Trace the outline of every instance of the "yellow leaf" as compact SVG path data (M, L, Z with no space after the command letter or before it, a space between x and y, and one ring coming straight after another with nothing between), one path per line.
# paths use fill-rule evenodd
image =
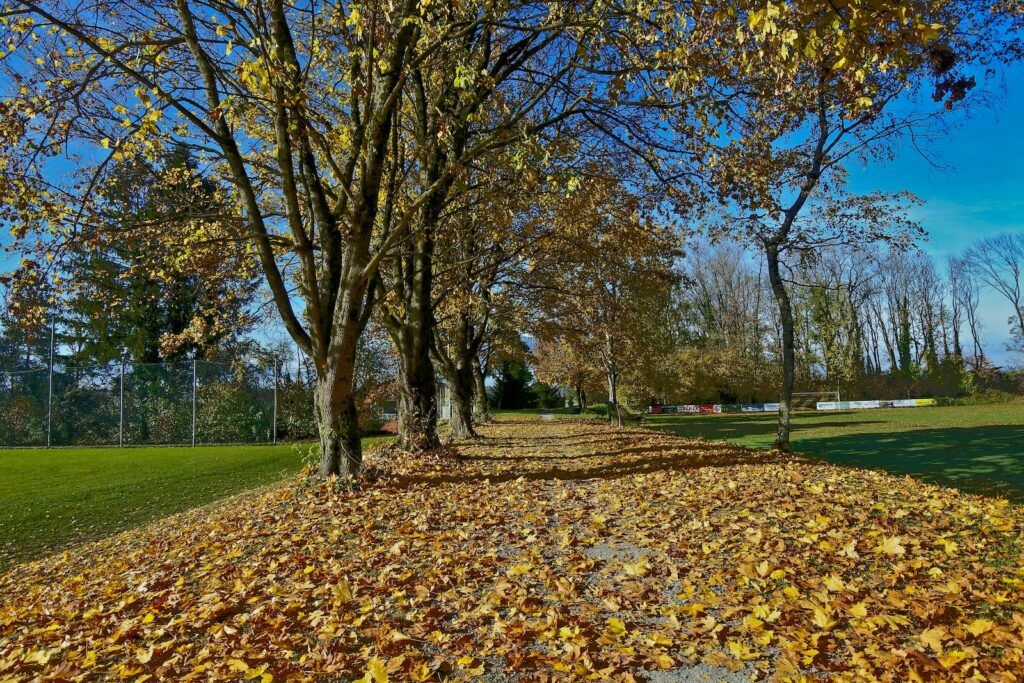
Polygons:
M948 669L954 667L965 659L967 655L964 651L957 650L950 652L946 655L938 657L938 660L942 666Z
M839 592L845 589L845 584L839 576L835 574L830 574L825 580L825 585L828 590L834 592Z
M815 607L814 612L813 623L820 628L825 631L831 630L836 624L829 613L820 607Z
M623 567L627 575L633 577L642 577L647 573L649 566L646 557L640 557L637 561L630 563L624 563Z
M946 629L940 626L927 629L919 636L920 640L936 652L941 654L943 650L943 642L947 634Z
M995 623L989 620L982 618L974 620L965 626L966 630L970 632L974 637L978 637L992 629L995 625Z
M366 672L362 680L365 683L388 683L389 677L383 660L376 658L371 658L367 666Z
M333 588L333 595L339 600L345 602L352 600L353 596L350 586L345 579L341 579Z
M865 602L860 602L851 606L848 610L850 614L856 617L863 618L867 616L868 612L864 603Z
M533 567L533 565L529 563L520 564L514 565L508 570L507 574L512 577L517 577L528 573Z
M411 670L409 674L413 681L420 683L427 681L431 678L431 671L428 665L424 662L420 662Z
M615 635L621 635L627 633L627 628L622 620L611 616L608 621L609 631Z
M757 651L750 647L744 644L734 640L727 641L727 644L729 651L736 659L745 660L754 659L758 657Z
M901 543L900 537L893 537L885 539L875 548L875 552L894 555L903 555L906 551L904 547Z
M245 672L250 669L249 665L244 661L240 659L230 659L228 661L229 667L233 670L237 672Z

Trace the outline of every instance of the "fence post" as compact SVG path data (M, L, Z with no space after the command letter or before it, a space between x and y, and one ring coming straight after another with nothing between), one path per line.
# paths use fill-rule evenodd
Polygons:
M272 443L276 445L277 441L277 425L278 403L278 388L279 366L275 358L274 363L274 373L273 396L273 411L272 434Z
M47 425L46 446L50 448L52 437L52 405L53 383L54 347L55 325L53 317L51 315L51 321L48 376L48 392L47 415Z
M120 365L119 388L119 447L124 447L124 357L122 353Z
M197 383L196 358L193 356L192 365L192 431L191 444L194 448L196 444L196 391Z

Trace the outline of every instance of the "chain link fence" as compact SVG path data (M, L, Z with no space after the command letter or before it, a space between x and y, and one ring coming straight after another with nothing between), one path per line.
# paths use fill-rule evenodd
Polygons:
M245 443L274 443L280 440L307 440L315 437L312 382L293 366L294 375L285 366L240 362L229 363L198 361L144 364L77 366L55 356L52 367L0 374L0 447L182 445Z

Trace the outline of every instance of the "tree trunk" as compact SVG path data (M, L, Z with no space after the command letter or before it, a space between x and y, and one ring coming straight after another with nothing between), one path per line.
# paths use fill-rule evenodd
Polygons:
M400 397L399 402L399 444L402 449L414 452L430 450L439 446L439 440L437 436L437 395L434 368L427 349L421 354L416 343L407 343L401 348L399 382Z
M622 417L617 394L617 382L618 376L617 367L615 361L615 350L610 335L606 333L605 338L606 369L608 388L608 414L609 424L622 428Z
M617 393L617 373L614 367L610 367L607 376L609 392L609 401L608 410L609 424L621 429L623 425L621 411L618 400Z
M473 405L474 403L473 417L476 422L482 424L490 421L491 418L489 410L486 388L485 377L478 358L473 360L473 374L474 384Z
M318 378L314 394L317 424L321 449L319 472L320 477L336 476L352 477L359 473L362 461L361 443L357 412L352 389L352 363L329 372Z
M476 379L478 345L475 338L470 313L464 310L459 316L458 323L452 328L444 331L440 328L434 329L432 356L444 375L447 387L451 411L449 423L453 438L458 439L471 439L477 436L474 427L474 398Z
M460 358L456 362L453 372L447 373L448 388L452 406L450 424L452 435L455 439L470 439L478 437L474 429L473 414L473 398L474 390L473 363L472 358Z
M791 452L790 441L791 406L794 383L795 362L794 324L791 301L781 275L778 248L770 243L766 250L768 272L771 286L779 309L782 333L783 376L779 399L778 428L773 448L785 452Z
M393 322L389 330L399 353L400 376L399 435L400 447L408 451L417 452L434 449L440 445L437 433L438 410L437 406L435 370L430 354L433 318L431 303L433 252L433 241L431 230L424 230L416 240L415 252L410 261L403 289L406 295L404 315Z

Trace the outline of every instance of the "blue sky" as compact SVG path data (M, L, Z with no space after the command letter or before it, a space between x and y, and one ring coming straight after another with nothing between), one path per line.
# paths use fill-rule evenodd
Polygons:
M979 238L1003 232L1024 231L1024 130L1024 65L1017 64L1007 70L1003 77L984 86L990 95L983 103L971 109L968 116L948 136L926 150L943 165L939 169L912 149L901 149L896 160L881 166L852 170L851 186L857 192L879 189L889 191L910 190L926 203L913 213L929 234L929 240L920 246L941 264L947 255L961 252ZM980 305L986 353L995 364L1022 362L1019 354L1011 356L1005 350L1010 338L1007 320L1012 311L1008 302L993 292L983 290Z

